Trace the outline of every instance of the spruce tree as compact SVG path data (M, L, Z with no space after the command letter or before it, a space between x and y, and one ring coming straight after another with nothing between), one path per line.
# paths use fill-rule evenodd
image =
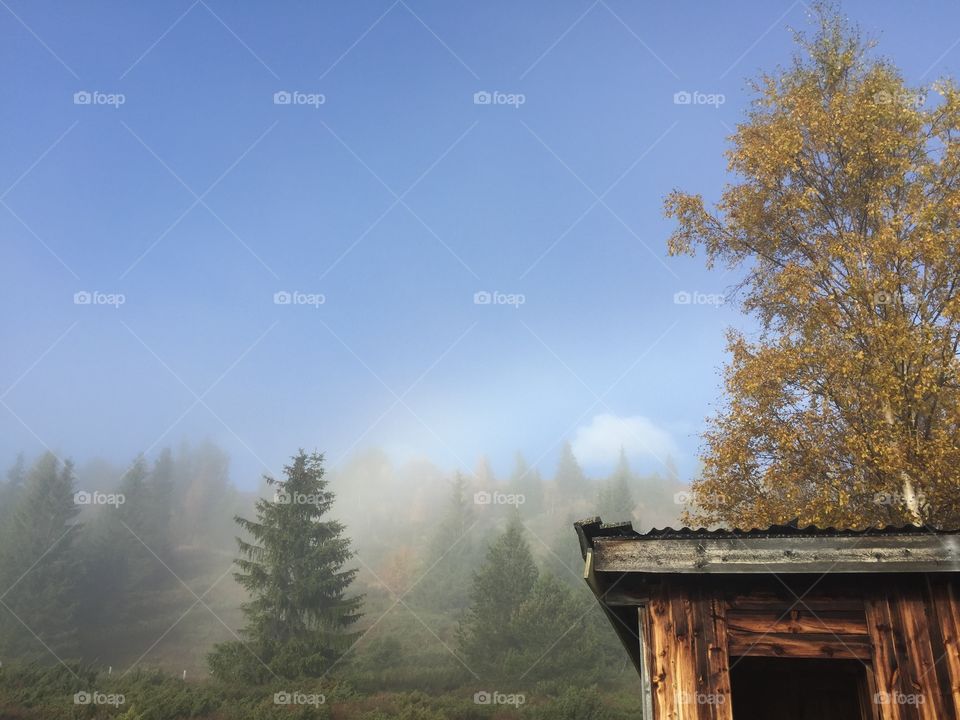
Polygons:
M26 467L23 453L19 453L13 466L8 470L5 483L0 484L0 525L4 519L9 517L24 483L26 476Z
M542 512L544 503L542 479L538 470L529 467L522 453L517 452L514 469L511 475L509 486L511 492L525 496L521 510L526 517L532 517Z
M528 600L539 575L518 514L513 513L506 529L489 548L484 563L474 576L472 602L458 632L459 643L467 665L476 672L502 674L509 658L521 652L523 640L515 625L516 616L523 603Z
M586 685L609 678L616 666L622 664L622 649L609 628L609 622L598 605L589 603L593 598L582 583L574 590L564 581L544 571L536 581L529 596L518 609L512 624L520 641L520 650L510 654L504 661L504 677L532 681L555 680L566 677L573 683ZM584 606L590 609L584 614Z
M490 462L489 458L485 455L481 455L478 460L475 473L474 474L481 489L491 491L497 486L497 479Z
M249 539L237 538L241 558L236 561L240 570L234 577L252 596L242 607L247 623L241 634L243 641L220 644L208 658L213 674L223 679L258 682L273 678L319 677L345 652L357 636L349 630L360 617L361 597L345 595L357 571L343 567L353 554L341 523L328 517L334 501L334 493L327 489L322 454L300 451L284 469L285 479L264 478L276 492L275 498L256 501L256 519L234 518Z
M4 623L0 629L0 654L8 656L34 657L48 662L77 656L76 603L78 580L82 572L74 549L75 517L78 511L74 499L72 462L61 463L52 453L45 453L28 472L16 504L2 551L8 579L0 598L6 609L0 608Z
M165 548L169 548L172 543L171 522L173 515L173 508L175 489L175 466L172 451L168 448L164 448L155 462L151 475L151 530L155 533L159 543Z
M562 447L555 478L556 489L562 501L566 502L587 499L587 481L582 469L573 452L571 444L567 440Z
M467 534L475 523L472 501L468 496L468 485L461 473L457 472L451 484L450 496L444 513L429 544L430 552L425 561L423 569L426 573L418 584L414 596L418 604L437 610L463 609L468 603L470 587L470 575L477 552L475 544Z

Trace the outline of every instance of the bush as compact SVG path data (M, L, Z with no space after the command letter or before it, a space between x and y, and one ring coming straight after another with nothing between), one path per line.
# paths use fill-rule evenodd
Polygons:
M617 720L615 716L605 707L599 692L594 688L582 689L568 688L557 698L533 708L532 717L536 720Z
M461 683L453 685L451 676L441 683L439 674L430 681L444 689L384 693L382 677L378 682L371 674L366 696L363 687L340 679L280 681L262 685L228 684L213 680L192 684L158 671L137 671L124 676L99 674L84 665L52 666L14 664L0 668L0 717L28 720L325 720L333 713L356 720L522 720L630 720L639 716L639 694L622 686L620 692L600 691L594 687L579 690L557 680L538 683L521 707L475 704L473 696L478 688ZM125 702L119 706L75 705L72 698L75 692L95 690L107 694L124 694ZM424 687L422 682L443 669L436 666L422 667L410 663L407 668L389 667L385 674L407 672L408 687ZM325 695L324 704L276 705L273 694L281 692Z

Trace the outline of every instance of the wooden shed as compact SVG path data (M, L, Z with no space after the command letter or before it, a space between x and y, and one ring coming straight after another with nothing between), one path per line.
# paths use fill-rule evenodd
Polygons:
M960 720L960 534L913 526L859 531L775 526L762 530L663 529L639 534L628 524L606 525L597 518L575 523L585 563L584 576L640 673L646 718L665 720Z

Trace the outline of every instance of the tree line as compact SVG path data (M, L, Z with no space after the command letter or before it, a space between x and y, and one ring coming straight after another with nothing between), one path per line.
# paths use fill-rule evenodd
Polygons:
M369 643L351 647L364 632L363 594L371 594L376 602L392 592L423 612L435 613L466 668L506 677L528 663L531 677L557 670L555 659L571 652L619 661L609 630L581 617L592 601L578 577L582 563L571 526L573 519L599 511L609 518L631 517L645 488L674 486L631 472L625 453L608 479L590 480L567 444L563 447L554 477L548 482L518 454L513 472L501 483L483 460L474 475L454 474L431 485L434 498L424 522L384 501L353 509L373 518L394 517L385 537L358 531L353 545L331 482L353 489L360 474L328 476L321 455L298 453L277 478L268 475L260 495L238 492L230 481L227 455L210 443L163 450L152 460L139 455L122 471L94 461L80 469L48 452L30 464L20 455L0 488L0 654L47 663L76 660L111 663L135 659L175 618L165 603L194 554L219 567L235 559L235 580L246 598L237 635L211 649L208 666L213 675L232 682L259 682L278 677L320 676L336 665L344 669ZM483 500L497 494L522 501L500 506ZM554 648L556 623L574 626ZM358 583L357 547L362 549L364 581ZM372 646L390 649L390 640L380 637ZM395 651L384 659L399 662Z

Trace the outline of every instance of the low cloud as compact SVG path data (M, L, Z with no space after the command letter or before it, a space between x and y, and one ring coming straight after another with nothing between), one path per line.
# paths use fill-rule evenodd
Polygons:
M647 418L642 416L622 417L610 414L602 414L593 417L590 423L577 429L572 443L573 451L580 462L586 466L601 465L610 465L616 462L622 446L630 460L644 460L665 461L668 455L677 456L677 448L670 434Z

